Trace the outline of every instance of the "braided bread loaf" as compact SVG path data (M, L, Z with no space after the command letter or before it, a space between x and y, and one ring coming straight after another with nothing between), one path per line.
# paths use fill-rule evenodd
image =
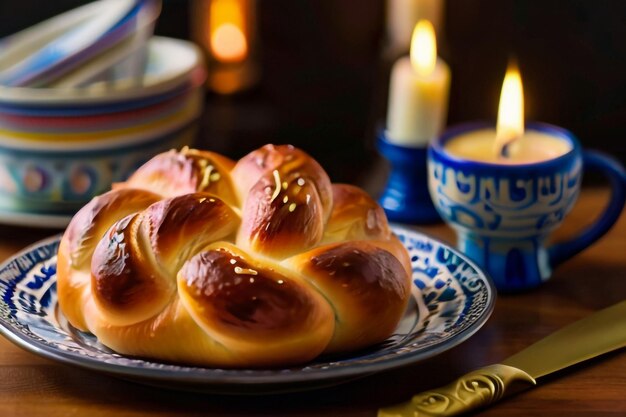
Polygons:
M410 263L407 251L389 230L384 211L363 191L355 186L332 184L319 164L302 151L290 146L266 145L236 162L214 153L187 149L160 154L138 169L126 182L114 185L113 190L93 199L74 216L61 241L58 256L58 300L65 315L75 328L93 333L105 345L120 353L176 362L220 367L257 367L287 365L309 361L324 352L344 352L362 348L384 340L393 332L404 312L410 293Z

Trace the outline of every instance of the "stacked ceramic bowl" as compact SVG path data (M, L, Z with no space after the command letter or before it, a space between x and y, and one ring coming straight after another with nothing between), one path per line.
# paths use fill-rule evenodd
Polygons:
M158 152L190 144L195 134L195 122L202 110L204 71L200 52L194 45L184 41L151 36L152 26L158 14L158 2L137 0L101 0L37 25L0 43L0 222L38 226L63 226L74 212L92 197L109 189L112 183L123 180L141 164ZM107 14L112 14L105 25L101 22L100 33L83 33L81 27L94 31L94 19Z

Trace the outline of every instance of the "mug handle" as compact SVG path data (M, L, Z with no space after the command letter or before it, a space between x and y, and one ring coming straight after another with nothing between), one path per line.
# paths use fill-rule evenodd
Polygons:
M586 229L579 235L568 241L551 246L548 250L549 255L550 265L554 267L572 257L592 244L606 233L619 218L625 204L626 198L626 172L623 166L615 159L605 154L594 151L583 151L583 165L586 170L598 171L604 174L608 178L611 188L611 196L608 204L597 221Z

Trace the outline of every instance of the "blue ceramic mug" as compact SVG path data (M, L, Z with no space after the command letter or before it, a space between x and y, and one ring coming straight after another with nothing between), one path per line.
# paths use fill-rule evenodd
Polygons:
M446 141L464 133L490 127L485 123L472 123L450 128L429 146L428 161L429 191L439 215L457 231L459 249L488 271L500 291L511 292L534 288L549 278L554 267L572 257L604 235L618 219L623 209L626 197L626 174L623 167L615 160L600 153L582 150L578 141L571 132L552 125L536 123L527 123L527 130L536 130L565 139L571 146L571 150L556 158L531 164L505 165L467 160L448 154L444 148ZM566 242L546 247L546 241L550 233L557 228L574 205L579 193L583 170L598 170L608 177L612 191L609 204L596 222L578 236Z

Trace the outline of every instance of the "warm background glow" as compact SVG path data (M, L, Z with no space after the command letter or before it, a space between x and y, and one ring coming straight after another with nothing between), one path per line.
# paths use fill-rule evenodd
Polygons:
M434 72L437 59L437 52L435 31L433 25L427 20L420 20L415 27L411 42L410 57L413 67L418 74L422 76L428 76Z
M522 80L517 64L511 63L508 68L503 83L500 99L497 121L496 148L496 152L501 153L503 147L509 143L521 137L524 132L524 102Z
M210 45L211 51L217 60L228 63L234 63L243 61L246 57L248 50L248 43L246 37L244 7L242 0L212 0L210 10Z

